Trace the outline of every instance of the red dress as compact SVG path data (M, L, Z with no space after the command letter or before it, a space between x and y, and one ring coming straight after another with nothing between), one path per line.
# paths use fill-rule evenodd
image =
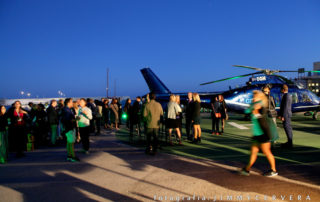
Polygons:
M16 110L14 110L14 116L17 117L17 121L18 120L16 124L16 125L20 125L19 126L26 124L25 123L23 119L24 114L20 112L18 114Z

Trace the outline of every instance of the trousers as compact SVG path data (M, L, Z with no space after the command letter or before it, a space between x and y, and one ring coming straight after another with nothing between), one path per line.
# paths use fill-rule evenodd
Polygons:
M86 126L88 127L80 127L79 130L82 144L83 148L85 151L89 151L89 140L90 130L90 126Z
M291 121L291 117L284 117L285 120L283 121L283 125L288 141L288 143L292 144L293 135L292 130Z
M156 152L158 147L158 138L159 128L147 128L147 148L148 152L150 150L150 146L152 145L153 151ZM153 137L153 140L150 139Z

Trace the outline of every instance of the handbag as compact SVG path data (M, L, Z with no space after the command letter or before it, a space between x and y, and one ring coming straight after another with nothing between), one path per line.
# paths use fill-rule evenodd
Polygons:
M270 134L271 134L270 138L271 142L274 142L279 139L279 135L278 134L276 125L273 120L272 118L267 118L268 124L269 122Z
M215 113L215 117L217 118L221 118L221 113Z
M264 135L268 135L267 136L269 139L270 140L272 139L272 135L271 133L269 124L267 118L265 116L261 116L261 117L257 119L260 127L262 130Z

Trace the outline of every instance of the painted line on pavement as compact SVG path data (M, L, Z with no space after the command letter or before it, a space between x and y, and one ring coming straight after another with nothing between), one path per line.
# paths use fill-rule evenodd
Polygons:
M246 127L241 125L234 122L227 122L228 124L233 126L239 129L243 130L250 129Z

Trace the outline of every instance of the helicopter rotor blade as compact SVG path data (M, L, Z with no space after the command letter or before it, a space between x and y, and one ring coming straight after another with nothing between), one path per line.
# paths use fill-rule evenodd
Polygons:
M285 70L280 70L276 72L298 72L300 71L295 71L287 70L289 71Z
M262 71L257 72L248 74L241 75L227 78L214 81L203 83L199 85L205 85L219 82L229 80L240 78L253 75L256 74L260 74L264 72Z
M239 65L233 65L234 67L238 67L245 68L258 71L263 71L263 69L254 67Z
M320 73L320 71L318 70L305 71L301 72L297 71L292 71L278 70L280 71L276 71L281 73L284 72L296 72L303 73L307 72L316 73Z

